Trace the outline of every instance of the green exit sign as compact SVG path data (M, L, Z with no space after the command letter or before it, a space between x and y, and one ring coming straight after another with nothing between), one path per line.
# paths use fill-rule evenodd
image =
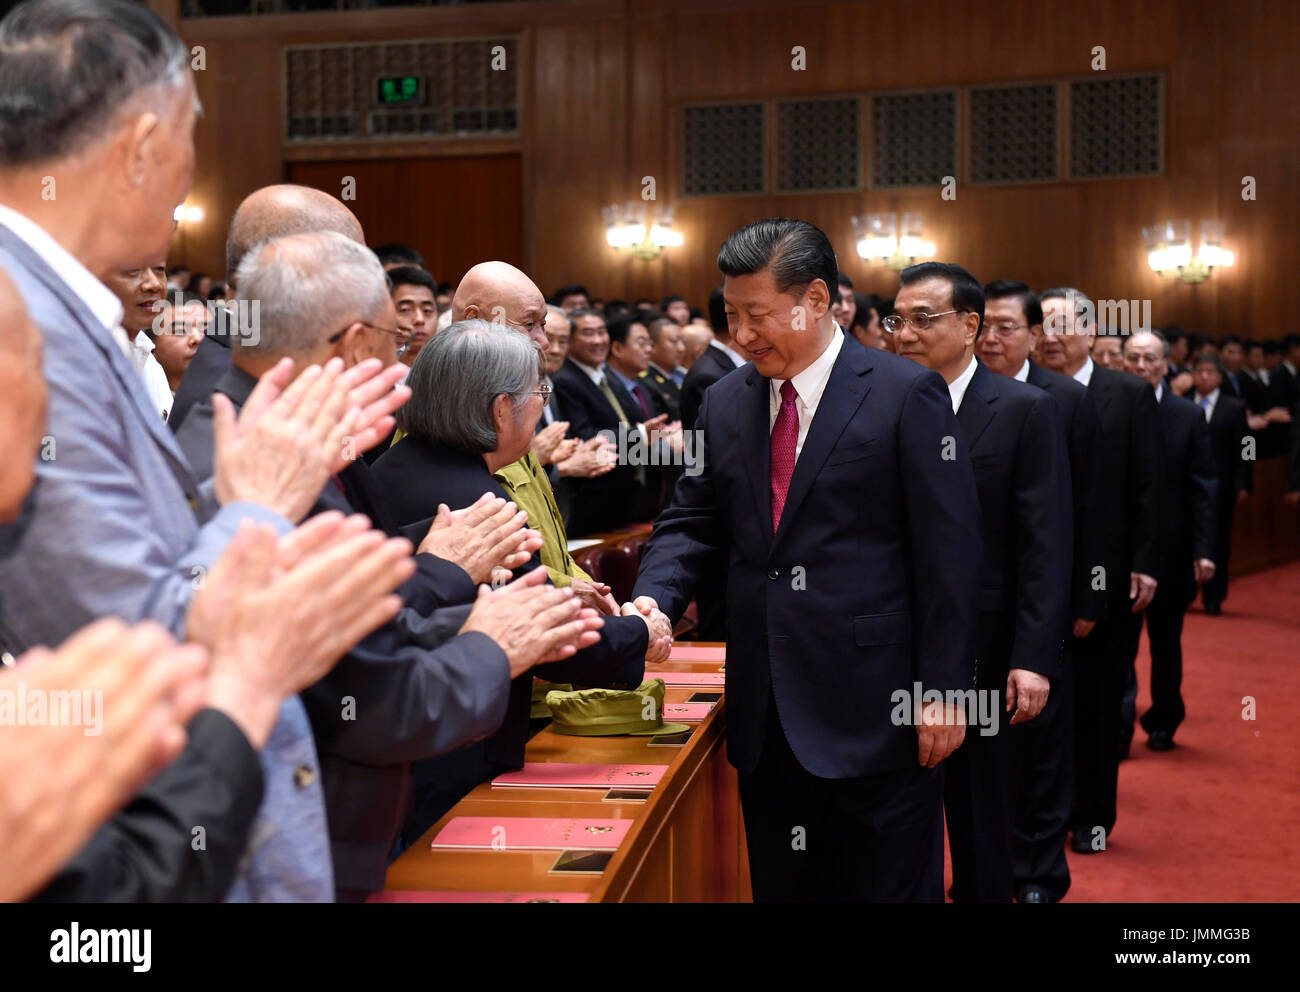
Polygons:
M376 95L379 105L406 104L414 105L424 103L424 79L419 76L386 76L378 78Z

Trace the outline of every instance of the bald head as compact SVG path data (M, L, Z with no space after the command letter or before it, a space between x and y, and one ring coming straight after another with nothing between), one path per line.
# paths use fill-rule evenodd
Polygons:
M453 321L478 318L505 324L528 335L539 350L545 352L548 343L545 332L546 301L538 287L518 268L500 261L488 261L474 266L464 275L452 300Z
M245 198L235 212L230 225L226 246L226 278L233 283L239 266L245 255L255 246L271 238L322 231L336 232L364 244L364 233L359 222L351 210L335 197L314 188L290 184L280 184L260 188Z
M45 430L47 390L41 366L41 336L31 321L20 296L9 278L0 269L0 524L9 523L17 518L24 499L34 483L36 457Z

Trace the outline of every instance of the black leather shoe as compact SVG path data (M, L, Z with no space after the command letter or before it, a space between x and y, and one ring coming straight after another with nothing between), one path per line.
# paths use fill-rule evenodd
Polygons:
M1089 854L1102 853L1106 848L1093 848L1093 839L1096 827L1085 827L1075 830L1071 840L1071 849L1077 854Z
M1156 731L1150 733L1147 743L1147 747L1154 751L1167 751L1172 750L1175 746L1172 733L1164 731Z
M1017 897L1017 902L1022 903L1038 904L1047 903L1051 901L1043 890L1037 886L1029 885L1021 889Z

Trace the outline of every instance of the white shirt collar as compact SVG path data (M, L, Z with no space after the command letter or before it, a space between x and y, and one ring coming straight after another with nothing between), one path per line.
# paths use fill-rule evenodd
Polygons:
M1021 382L1027 382L1030 366L1030 360L1026 358L1020 370L1015 374L1013 378Z
M1162 401L1163 391L1163 381L1157 383L1154 388L1156 401L1158 405Z
M1090 356L1087 356L1084 365L1071 377L1086 387L1089 386L1093 373L1094 367L1094 363Z
M950 393L954 414L959 410L962 401L977 368L977 362L973 354L965 370L955 379L948 386Z
M590 366L580 361L575 358L571 358L575 365L579 368L591 379L593 383L599 386L603 380L604 376L602 370L596 367Z
M1198 395L1196 399L1197 404L1206 403L1205 409L1209 412L1213 410L1221 393L1221 387L1216 387L1211 393L1207 394L1203 397Z
M22 214L0 203L0 223L8 228L48 265L65 285L86 305L99 323L110 332L119 327L124 313L121 303L115 294L40 226Z
M1282 363L1289 371L1294 377L1297 373L1297 367L1289 361L1284 359Z
M715 347L721 350L730 357L736 367L740 367L746 363L746 358L729 345L723 343L715 337L712 341L709 342L710 346Z
M815 411L828 380L831 370L843 344L843 334L835 333L821 355L811 364L792 378L795 389L806 410L810 413ZM780 403L780 389L785 380L771 379L770 384L771 393Z

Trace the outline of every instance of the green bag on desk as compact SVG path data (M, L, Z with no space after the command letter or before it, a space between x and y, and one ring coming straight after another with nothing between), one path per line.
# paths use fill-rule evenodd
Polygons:
M556 733L578 736L610 736L627 734L641 736L682 733L691 729L687 724L663 723L665 685L662 679L650 679L633 690L619 690L596 688L577 691L563 691L557 688L545 694L545 703L553 719L550 729Z

